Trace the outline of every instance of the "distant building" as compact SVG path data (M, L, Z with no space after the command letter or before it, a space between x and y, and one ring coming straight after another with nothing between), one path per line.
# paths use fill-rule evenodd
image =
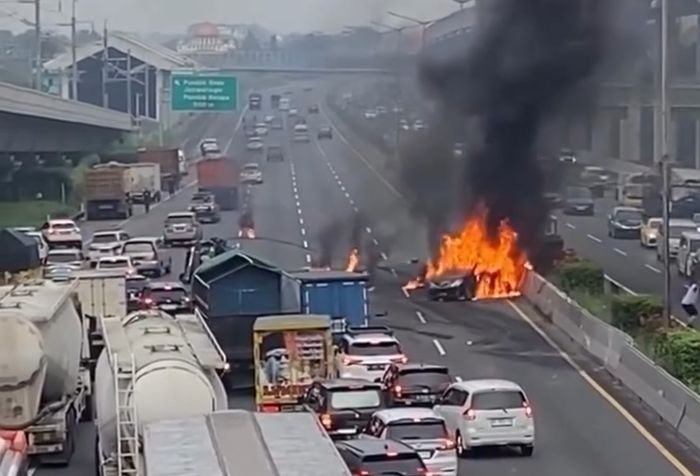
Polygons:
M244 25L217 24L209 22L203 22L190 25L187 30L187 38L178 42L177 47L177 53L188 55L207 54L216 54L225 53L241 49L246 42L249 44L251 36L263 44L262 39L267 40L269 33L263 32L259 27Z

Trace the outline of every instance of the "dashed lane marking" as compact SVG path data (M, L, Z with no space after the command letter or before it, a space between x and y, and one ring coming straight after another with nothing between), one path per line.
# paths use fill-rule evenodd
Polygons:
M422 324L426 324L426 320L422 312L420 311L415 311L416 315L418 319Z
M384 261L387 261L388 260L388 256L385 254L387 253L381 252L380 256L381 256Z
M576 228L576 226L572 224L567 222L566 225L569 228L573 230L577 229Z
M658 274L662 273L661 272L661 270L649 264L645 264L645 268L646 268Z
M306 256L306 261L308 264L312 264L310 263L312 262L311 255L307 253Z
M658 440L626 409L611 395L602 387L577 363L548 335L516 304L509 300L508 303L519 316L551 347L555 350L558 355L572 367L581 378L605 400L640 434L683 476L693 476L693 473L684 465Z
M407 299L410 298L410 294L409 293L406 289L402 287L402 289L401 287L402 292Z
M596 243L601 243L602 241L601 239L593 235L589 234L587 234L587 237L593 241L598 242Z
M433 339L432 341L438 352L441 356L447 355L442 345L437 339Z
M309 246L309 245L307 240L303 240L302 244L304 248L308 248Z
M623 256L627 256L628 255L627 252L624 251L618 248L614 248L614 251L619 254Z

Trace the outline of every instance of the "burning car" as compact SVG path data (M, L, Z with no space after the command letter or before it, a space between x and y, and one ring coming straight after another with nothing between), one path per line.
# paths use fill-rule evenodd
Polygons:
M472 273L453 273L434 277L427 282L427 292L429 300L458 300L462 301L467 300L472 300L476 297L475 293L476 289L476 280Z

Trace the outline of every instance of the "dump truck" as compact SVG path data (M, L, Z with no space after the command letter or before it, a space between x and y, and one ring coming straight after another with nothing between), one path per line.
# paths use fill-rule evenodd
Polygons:
M143 204L146 191L150 194L151 202L157 202L161 200L161 177L160 164L156 163L134 163L127 166L127 194L131 203Z
M160 168L161 182L161 190L173 193L180 188L182 176L180 170L180 166L179 149L175 148L171 149L147 149L143 148L138 150L137 158L137 162L142 163L152 163L159 164Z
M215 156L213 157L208 157L198 162L196 166L199 188L200 192L210 192L214 195L215 199L221 210L237 210L239 207L239 167L234 159L222 156Z
M85 200L84 204L85 216L86 220L97 220L126 219L132 215L132 209L128 197L129 184L128 165L115 162L110 162L105 164L97 164L86 170L84 180L84 194Z
M25 431L28 439L27 453L41 463L69 465L75 448L78 423L81 419L90 420L92 413L92 391L89 364L89 348L86 325L76 306L77 281L73 280L59 283L37 280L20 285L0 287L0 363L0 383L0 428Z
M101 325L106 345L98 359L94 383L95 397L95 421L97 429L96 460L99 476L120 476L126 474L143 474L143 454L140 443L145 425L165 420L201 416L217 411L228 409L228 399L219 375L226 370L225 356L200 315L178 315L174 317L157 310L140 311L121 317L103 317Z

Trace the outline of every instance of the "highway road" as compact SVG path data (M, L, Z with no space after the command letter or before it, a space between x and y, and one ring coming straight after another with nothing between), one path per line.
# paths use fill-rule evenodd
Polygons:
M666 434L653 436L630 415L620 411L611 403L613 397L581 376L583 371L572 367L532 326L539 322L523 303L503 301L474 303L432 303L419 292L407 298L400 290L405 262L411 257L424 257L426 248L421 225L415 224L401 207L402 198L370 160L368 145L341 128L332 141L316 141L317 126L335 121L324 113L308 117L312 143L293 144L290 131L272 132L265 142L284 144L288 156L283 163L269 163L244 151L245 139L237 132L228 151L261 164L265 183L250 187L247 195L254 210L257 235L295 244L258 240L241 242L241 247L288 269L301 267L317 260L325 233L332 229L334 247L333 266L342 266L352 245L352 227L361 217L363 252L382 254L383 265L397 272L379 272L371 295L373 312L387 310L386 323L394 328L411 360L446 363L459 378L502 377L521 383L534 403L538 438L533 458L516 457L505 451L489 452L461 463L459 475L482 476L513 474L524 476L629 476L646 475L663 476L700 474L700 466L690 453L683 456L689 468L684 468L665 448L656 438L666 441ZM154 208L149 214L136 217L120 226L134 234L158 235L166 213L186 208L193 186ZM89 424L83 424L73 465L65 469L40 468L36 474L82 476L93 475L94 432ZM210 118L188 132L193 143L203 136L215 136L225 145L235 129L235 115ZM310 103L321 103L321 83L315 83L315 89L309 93L294 84L292 104L304 112ZM237 214L229 212L218 225L205 225L205 235L230 236L236 233ZM174 249L174 275L182 270L184 253ZM250 399L232 395L231 405L250 408Z

